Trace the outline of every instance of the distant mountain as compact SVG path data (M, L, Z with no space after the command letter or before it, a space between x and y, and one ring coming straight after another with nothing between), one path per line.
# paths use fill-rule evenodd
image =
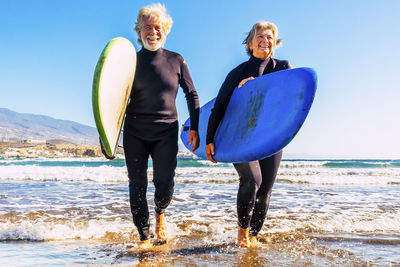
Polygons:
M39 140L62 139L77 144L98 144L98 134L96 128L84 125L71 121L57 119L47 116L30 114L18 113L5 108L0 108L0 140L19 140L30 139Z

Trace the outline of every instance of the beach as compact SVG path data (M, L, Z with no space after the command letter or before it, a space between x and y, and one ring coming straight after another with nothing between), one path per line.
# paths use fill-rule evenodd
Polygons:
M174 197L166 212L168 231L168 243L156 244L151 251L143 252L137 251L138 234L133 225L129 207L128 181L124 159L109 161L99 158L44 158L26 159L4 158L0 160L0 266L73 266L86 265L147 266L330 266L400 266L400 160L283 160L274 186L267 218L259 236L261 244L259 248L241 249L235 245L237 231L236 198L238 178L231 164L212 164L207 161L189 158L179 158L176 172ZM150 160L148 197L150 210L154 207L153 198L154 188L151 182L152 173ZM151 212L152 223L154 218Z

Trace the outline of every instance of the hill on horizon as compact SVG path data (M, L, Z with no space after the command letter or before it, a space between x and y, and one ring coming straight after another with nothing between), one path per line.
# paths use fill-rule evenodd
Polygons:
M77 144L98 144L98 134L96 128L71 121L52 118L48 116L25 113L19 113L6 108L0 108L0 140L11 140L15 141L28 139L39 140L62 139Z

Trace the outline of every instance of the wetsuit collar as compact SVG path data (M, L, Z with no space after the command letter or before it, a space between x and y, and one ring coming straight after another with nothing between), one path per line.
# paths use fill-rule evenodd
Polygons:
M162 53L163 49L164 48L161 48L155 51L151 51L143 47L141 47L143 48L139 51L145 55L152 56L158 55L158 54Z
M258 68L258 76L262 76L261 75L271 72L269 71L274 68L274 59L273 61L270 57L266 59L262 59L251 56L248 62L251 65Z
M266 59L263 59L257 58L252 55L251 56L249 60L250 62L259 63L259 64L262 63L267 64L269 62L270 58L270 57Z

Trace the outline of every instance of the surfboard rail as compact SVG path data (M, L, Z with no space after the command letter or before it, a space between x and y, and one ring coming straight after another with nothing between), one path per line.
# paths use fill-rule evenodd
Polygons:
M92 108L97 130L105 152L109 157L113 157L115 154L127 105L131 91L136 68L136 52L134 47L130 41L123 37L117 37L108 42L100 55L95 68L92 86Z

